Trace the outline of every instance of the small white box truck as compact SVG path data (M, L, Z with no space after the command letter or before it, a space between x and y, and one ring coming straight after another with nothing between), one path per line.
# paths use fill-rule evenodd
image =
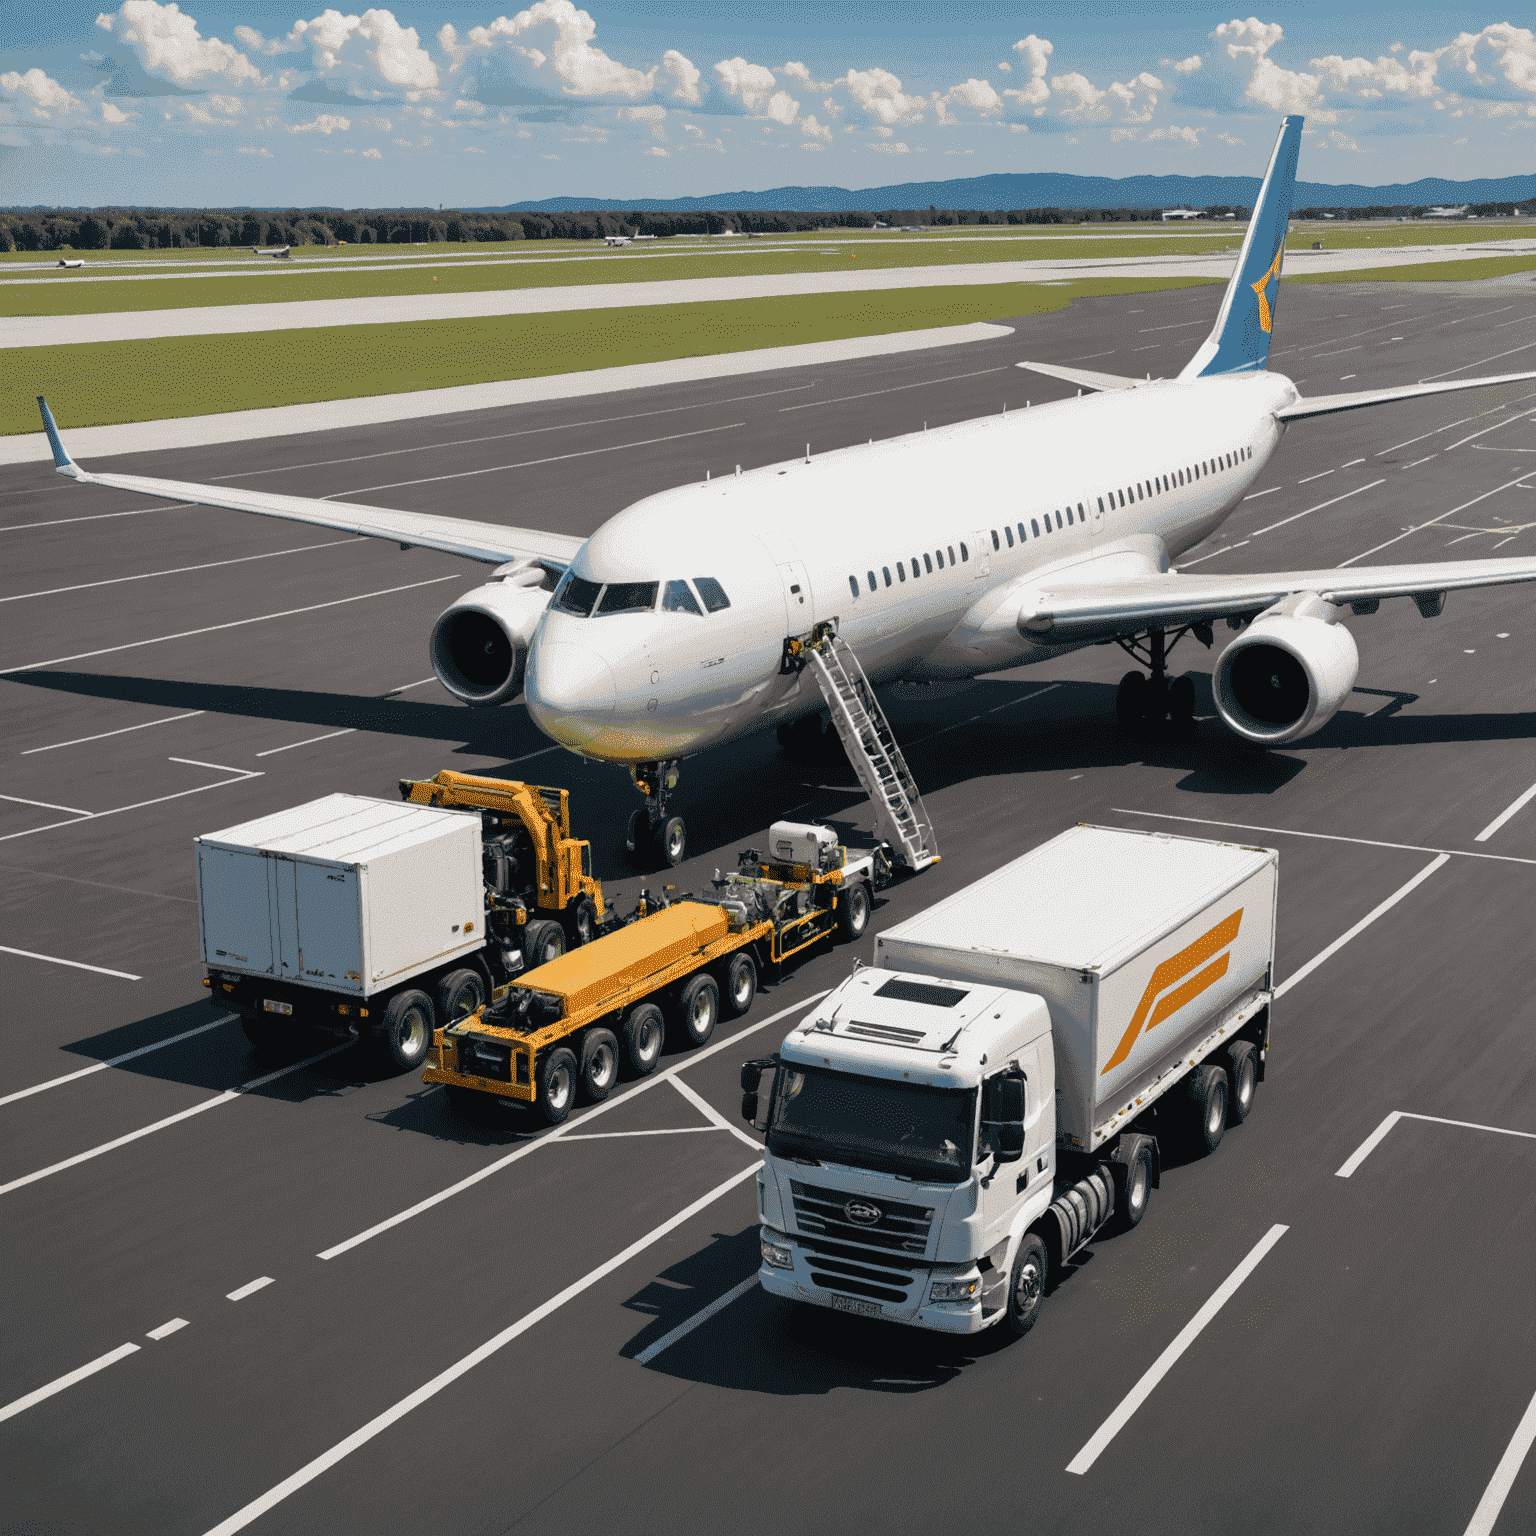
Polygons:
M970 1334L1005 1320L1021 1334L1034 1324L1048 1278L1110 1224L1135 1227L1160 1179L1160 1139L1187 1135L1209 1152L1249 1111L1267 1059L1279 855L1268 849L1084 825L1074 828L876 937L874 967L857 969L788 1034L777 1056L742 1067L743 1116L768 1134L758 1185L762 1287L782 1297L941 1331Z

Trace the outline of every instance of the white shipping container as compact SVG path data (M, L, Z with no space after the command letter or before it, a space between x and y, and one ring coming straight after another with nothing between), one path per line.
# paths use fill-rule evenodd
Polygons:
M278 978L336 993L366 997L481 947L486 937L479 814L343 794L334 795L195 839L203 959L212 968Z
M1188 1050L1238 1007L1261 998L1271 985L1278 868L1276 851L1121 829L1079 825L877 937L874 962L879 967L1018 988L1044 996L1051 1012L1057 1069L1057 1139L1064 1145L1093 1149L1120 1127L1117 1118L1156 1099Z

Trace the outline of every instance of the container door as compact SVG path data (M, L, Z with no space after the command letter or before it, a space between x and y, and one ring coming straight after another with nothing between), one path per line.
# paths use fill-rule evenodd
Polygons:
M199 896L204 962L211 966L229 966L260 974L274 974L275 951L270 888L271 860L258 853L200 845L198 852Z
M302 862L290 866L294 872L299 950L303 978L308 982L324 986L334 985L355 989L362 981L360 913L357 870Z
M299 929L295 863L290 859L275 857L270 860L276 897L275 904L277 939L277 964L274 974L297 981L303 969Z

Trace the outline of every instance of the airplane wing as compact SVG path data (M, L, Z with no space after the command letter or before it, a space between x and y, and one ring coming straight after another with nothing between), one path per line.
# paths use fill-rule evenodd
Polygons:
M1276 419L1286 421L1344 411L1453 391L1536 380L1536 372L1529 371L1507 375L1455 381L1440 381L1373 390L1296 399L1294 403L1274 411Z
M1025 361L1014 364L1019 368L1080 386L1091 391L1106 391L1134 388L1149 381L1109 374L1062 365L1054 365Z
M1440 613L1446 591L1536 581L1536 556L1241 575L1146 574L1119 578L1042 580L1024 590L1016 625L1025 635L1063 642L1119 637L1152 628L1172 628L1226 618L1250 618L1284 598L1304 591L1359 613L1372 613L1383 598L1412 597L1427 618Z
M87 473L66 452L45 398L37 397L58 472L81 483L105 485L178 502L210 506L303 523L397 542L403 547L422 547L493 565L516 563L540 566L558 579L584 541L580 538L432 514L414 513L317 498L299 497L129 475Z

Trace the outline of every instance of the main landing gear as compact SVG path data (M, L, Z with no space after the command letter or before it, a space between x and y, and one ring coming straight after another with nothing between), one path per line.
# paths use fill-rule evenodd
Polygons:
M1169 641L1164 630L1154 628L1143 637L1116 640L1125 652L1149 667L1150 675L1134 669L1123 676L1118 687L1115 704L1117 723L1122 731L1136 740L1169 740L1182 743L1194 738L1195 687L1192 677L1186 674L1170 680L1167 674L1167 656L1179 639L1190 632L1208 648L1214 640L1209 624L1198 624L1179 629Z
M686 855L686 826L682 817L666 815L667 797L676 789L680 776L680 766L676 760L633 765L630 770L635 787L646 797L645 809L633 811L630 817L625 841L626 851L632 861L644 867L653 867L658 863L672 868L680 864Z

